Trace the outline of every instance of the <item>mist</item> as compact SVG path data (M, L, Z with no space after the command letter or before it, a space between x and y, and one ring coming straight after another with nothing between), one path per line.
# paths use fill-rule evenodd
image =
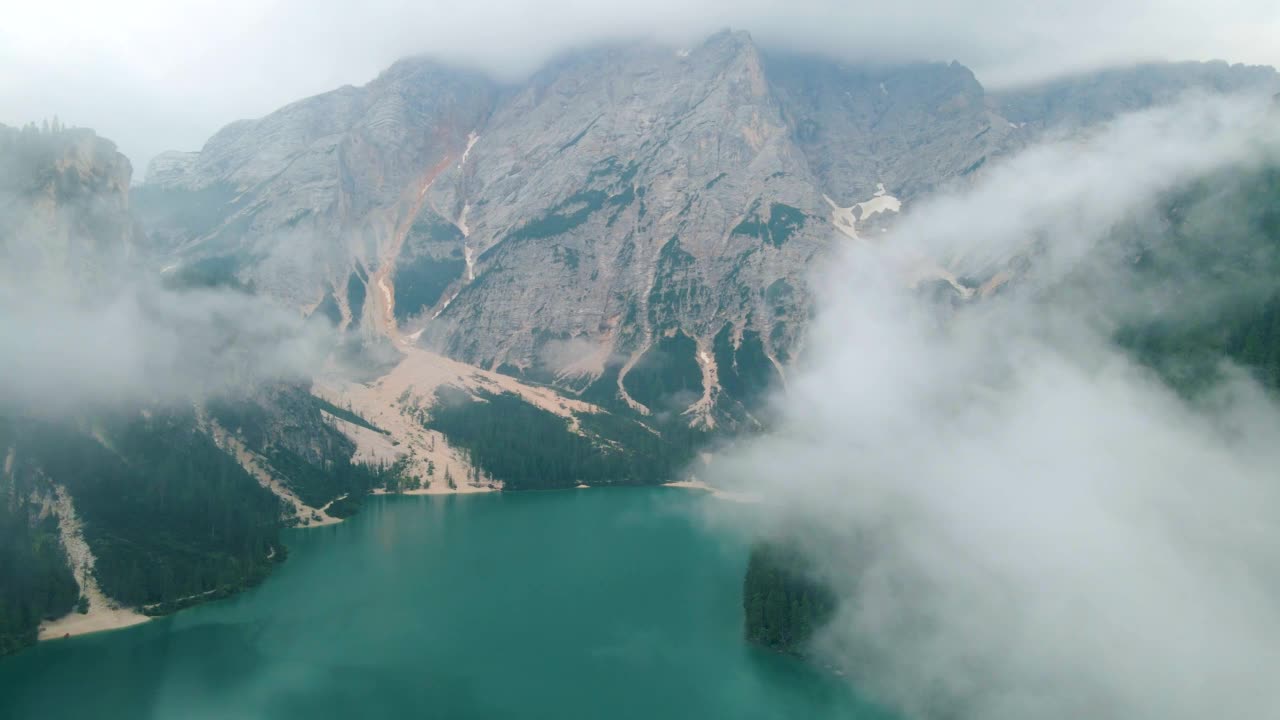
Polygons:
M0 167L6 172L0 182L0 407L51 416L73 416L84 411L126 409L165 404L190 404L217 395L253 393L264 383L309 381L335 340L327 323L306 323L298 312L242 289L193 281L176 265L165 275L154 268L154 247L127 209L128 165L111 144L86 131L8 131L0 145Z
M1079 717L1137 720L1280 716L1274 669L1280 661L1280 511L1280 407L1246 371L1225 364L1218 383L1192 400L1174 392L1154 371L1138 364L1112 341L1116 327L1152 311L1152 296L1131 281L1134 255L1112 232L1121 224L1153 222L1158 199L1187 182L1223 171L1253 169L1280 158L1276 110L1266 98L1190 99L1180 105L1120 118L1091 135L1049 142L1009 159L966 188L913 207L882 242L849 244L815 280L819 307L804 352L776 404L776 429L717 460L710 482L760 498L747 531L796 541L843 600L836 616L814 642L819 657L842 669L858 689L908 717L998 720ZM952 304L924 301L921 283L940 276L938 265L978 279L1019 267L1002 291ZM1164 287L1157 297L1164 303L1205 303L1206 299ZM715 519L738 522L722 503Z
M92 302L78 302L25 286L11 285L0 291L0 406L16 406L38 414L60 416L93 409L116 409L197 402L216 396L249 396L264 384L280 382L307 382L320 367L334 339L327 325L303 322L300 316L263 298L227 289L174 290L140 275Z
M604 3L563 0L533 3L496 0L469 2L382 0L364 3L288 0L272 2L190 0L160 3L143 0L106 4L78 1L58 4L23 3L9 9L0 34L0 76L0 121L14 125L57 115L73 125L92 127L117 141L140 170L161 150L196 150L218 129L239 118L259 117L297 99L349 84L364 84L403 55L424 54L512 79L527 75L556 54L578 46L640 37L677 45L697 42L725 27L748 31L766 47L822 54L850 62L958 61L972 68L987 87L1027 83L1108 65L1147 60L1227 60L1233 62L1280 64L1274 39L1280 31L1280 6L1266 0L1223 0L1211 9L1194 0L1082 0L1029 3L1004 0L958 3L930 0L889 3L851 3L840 0L702 0L695 2Z

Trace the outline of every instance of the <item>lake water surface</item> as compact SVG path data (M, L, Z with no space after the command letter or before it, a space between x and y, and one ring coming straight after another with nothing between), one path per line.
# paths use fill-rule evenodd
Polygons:
M372 498L358 516L339 525L285 533L291 556L263 585L230 599L194 608L132 629L51 642L0 661L0 718L328 719L333 718L554 718L564 720L600 718L830 718L883 719L859 701L840 679L743 643L740 589L747 551L741 541L709 530L697 513L702 504L723 501L669 487L456 496Z

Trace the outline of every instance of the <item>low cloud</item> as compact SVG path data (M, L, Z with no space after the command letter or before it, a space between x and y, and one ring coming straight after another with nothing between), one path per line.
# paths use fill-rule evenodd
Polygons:
M116 140L141 169L160 150L197 150L214 131L237 118L261 116L296 99L347 84L363 84L400 56L424 53L512 78L523 76L565 48L620 38L649 37L673 44L693 43L725 26L748 31L767 46L823 53L849 61L957 60L970 66L987 85L1015 84L1109 64L1155 59L1280 63L1274 39L1280 32L1280 7L1267 0L1222 0L1208 13L1203 2L1188 0L1051 0L1039 3L992 0L964 3L927 0L874 4L829 0L657 0L648 3L488 0L469 2L378 0L359 4L330 0L135 2L104 4L78 0L59 4L26 3L9 9L0 33L0 66L14 70L0 75L0 123L17 124L57 114L70 123L91 127Z
M30 411L59 414L97 408L198 401L214 395L249 393L263 383L308 381L323 361L332 341L327 326L304 324L299 316L258 297L228 290L208 289L178 291L145 281L132 283L92 302L76 302L65 296L52 296L27 287L6 287L0 296L0 405L17 405Z
M720 461L711 481L759 495L768 533L797 537L844 599L838 615L817 642L818 650L845 667L860 689L912 718L1028 720L1080 717L1137 720L1280 716L1273 669L1280 660L1280 483L1280 408L1246 372L1228 367L1220 384L1193 402L1179 396L1112 343L1113 328L1149 308L1149 299L1128 283L1133 257L1115 244L1113 229L1124 222L1141 224L1162 194L1206 173L1251 168L1279 158L1280 126L1266 99L1198 100L1117 120L1091 137L1034 148L994 169L967 190L915 207L880 245L853 244L818 282L820 303L805 357L778 404L779 427ZM990 273L1017 255L1026 259L1025 269L1005 292L955 308L923 302L908 280L932 258L963 272ZM1070 292L1091 278L1090 292Z

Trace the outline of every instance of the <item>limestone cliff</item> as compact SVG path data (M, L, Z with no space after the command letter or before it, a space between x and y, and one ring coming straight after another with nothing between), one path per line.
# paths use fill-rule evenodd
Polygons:
M402 60L373 82L300 101L260 120L236 122L213 137L198 154L168 154L154 162L138 204L158 208L149 221L183 264L226 260L239 278L301 309L405 343L419 343L463 361L573 391L596 403L627 406L643 414L682 413L694 425L747 417L761 387L782 379L788 362L802 350L810 267L837 243L874 237L920 196L980 173L988 161L1023 146L1046 128L1066 122L1087 124L1173 97L1189 87L1220 91L1275 81L1275 72L1213 64L1155 66L990 95L968 69L956 63L866 67L761 51L747 34L724 31L689 49L638 43L610 45L563 55L524 82L508 85L422 59ZM195 209L175 221L173 206Z

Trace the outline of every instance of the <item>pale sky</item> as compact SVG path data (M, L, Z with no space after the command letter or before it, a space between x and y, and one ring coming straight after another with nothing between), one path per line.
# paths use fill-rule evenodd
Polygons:
M56 115L68 124L91 127L119 144L141 176L148 158L165 149L197 150L214 131L236 119L261 116L288 102L346 84L363 84L400 56L423 53L516 78L564 48L627 35L653 36L673 44L691 43L725 26L748 31L763 45L818 52L854 61L957 60L971 67L988 87L1033 81L1082 69L1146 59L1194 60L1213 59L1280 66L1280 3L1275 0L993 0L892 0L878 4L853 0L649 0L625 4L585 0L365 0L155 0L18 2L6 8L0 30L0 123L15 125Z

